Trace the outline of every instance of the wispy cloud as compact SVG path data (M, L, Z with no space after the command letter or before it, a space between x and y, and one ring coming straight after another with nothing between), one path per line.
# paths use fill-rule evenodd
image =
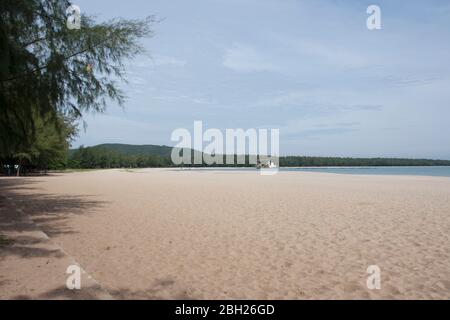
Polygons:
M131 68L130 72L141 73L140 71L148 69L152 69L156 67L183 67L187 65L187 61L183 59L176 58L176 57L159 54L154 54L150 55L145 55L140 57L131 63Z
M259 50L249 45L239 44L234 44L233 47L226 49L223 59L223 66L238 72L250 72L273 71L277 71L280 69L269 58L265 57L263 53Z
M407 87L414 87L428 85L438 81L442 80L442 77L434 76L425 76L403 75L391 75L388 74L384 75L377 75L368 77L369 81L376 82L384 87L392 87L396 88Z
M187 62L186 60L180 59L174 57L162 55L153 55L153 62L155 66L175 67L182 67L186 66Z
M361 98L357 94L349 92L340 92L321 90L300 90L298 91L292 91L281 93L271 96L267 96L257 101L253 106L255 108L313 108L315 112L319 115L324 112L341 111L373 110L374 111L382 109L382 105L372 102L369 97Z
M320 64L342 68L351 67L361 67L370 65L370 59L361 52L347 46L339 45L330 41L326 42L322 42L318 39L299 38L298 36L291 36L284 34L273 34L272 36L273 40L277 43L277 47L282 47L284 52L291 52L296 56L299 61L308 61L308 63L320 63Z
M327 123L309 123L301 119L291 120L282 125L280 129L281 134L283 139L302 139L308 137L315 137L331 135L338 135L342 134L355 132L359 130L360 122L349 122Z
M333 128L315 129L301 130L294 132L293 133L284 135L285 138L294 137L297 139L309 137L320 136L343 134L357 131L358 130L354 128L340 127L335 127L337 128Z
M176 92L165 92L165 94L161 95L155 95L149 98L155 100L157 100L167 102L171 102L186 103L202 105L212 105L216 103L214 100L204 96L184 94L180 94Z

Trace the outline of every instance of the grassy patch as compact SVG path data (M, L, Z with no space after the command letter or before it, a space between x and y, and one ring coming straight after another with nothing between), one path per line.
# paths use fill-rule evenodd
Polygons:
M13 244L13 240L6 237L2 235L0 235L0 247L3 247L8 246Z

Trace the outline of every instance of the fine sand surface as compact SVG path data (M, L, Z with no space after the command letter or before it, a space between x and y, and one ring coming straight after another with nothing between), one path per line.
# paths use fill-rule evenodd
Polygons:
M298 172L281 172L274 176L261 176L257 172L187 171L164 169L112 170L59 174L43 177L15 178L0 178L0 233L13 242L0 244L0 298L62 298L183 299L444 299L450 299L450 178L401 176L364 176ZM77 262L91 278L91 283L82 282L81 294L69 292L65 287L66 269L71 260ZM366 268L377 264L381 270L381 290L368 290ZM21 208L22 215L15 214L14 208ZM49 237L36 236L39 230Z

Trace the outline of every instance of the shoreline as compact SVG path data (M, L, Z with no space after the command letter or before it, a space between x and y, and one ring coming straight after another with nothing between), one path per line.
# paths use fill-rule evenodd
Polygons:
M445 178L450 178L450 167L444 166L382 166L378 167L280 167L278 173L295 172L329 174L360 176L368 177L379 176L408 177L422 177ZM138 172L148 170L163 170L185 172L193 171L222 172L254 172L259 174L260 171L257 168L249 167L172 167L161 167L157 168L123 168L101 169L90 169L74 171L56 171L48 172L58 174L84 172L106 171L111 170L126 172ZM393 172L375 173L376 170L391 169L411 169L413 168L427 169L432 168L444 168L449 170L442 175L437 174L415 173L399 173ZM355 172L343 172L346 170L355 170ZM360 173L364 170L371 170L367 173ZM336 170L334 171L324 171L326 170Z

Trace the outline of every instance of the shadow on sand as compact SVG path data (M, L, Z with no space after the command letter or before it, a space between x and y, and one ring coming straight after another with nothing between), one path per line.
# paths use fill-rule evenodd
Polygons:
M72 300L98 300L105 292L99 287L95 286L82 288L81 290L69 290L62 286L62 287L51 290L42 294L37 297L31 297L27 295L18 295L11 298L14 300L28 300L32 299L45 300L63 299ZM138 291L125 288L117 289L108 291L109 296L105 299L122 300L163 300L167 298L158 294L159 290L157 286L146 290ZM189 296L187 292L173 296L171 299L176 300L195 300L193 297Z
M1 177L0 180L0 236L4 239L0 244L0 257L10 254L25 257L59 257L61 252L39 248L39 243L46 239L37 238L29 235L30 232L42 230L50 237L62 234L75 233L76 231L69 227L65 222L72 215L88 214L92 209L102 206L102 202L91 200L86 196L65 196L42 193L40 189L34 187L39 181L28 178ZM11 239L7 234L15 234Z
M37 178L0 177L0 264L7 256L25 260L20 263L26 263L35 258L59 259L65 257L61 250L51 250L46 247L47 238L35 235L42 231L51 238L63 234L74 234L79 232L71 227L67 220L74 215L84 215L92 213L95 209L100 208L107 203L90 199L90 196L82 195L59 195L44 193L37 185L41 181ZM53 289L31 296L27 294L18 294L9 298L18 300L29 299L64 299L85 300L98 299L105 293L101 287L87 287L80 290L69 290L62 285ZM129 288L109 288L108 292L113 299L163 299L166 292L176 286L174 279L160 279L152 283L147 290L133 290ZM177 289L174 293L173 298L187 300L192 299L187 290ZM0 276L0 291L8 285L12 285L12 280L16 277L10 274L5 277ZM57 177L47 176L46 179L52 179Z
M65 221L71 216L76 215L88 214L94 209L103 206L105 202L89 199L90 196L82 195L57 195L44 193L39 189L34 186L41 181L26 178L0 178L0 209L4 209L0 213L0 234L5 231L20 231L20 229L30 227L27 223L21 223L17 211L18 207L22 210L24 214L30 218L50 237L62 234L77 232L66 225ZM29 239L21 239L25 244Z

